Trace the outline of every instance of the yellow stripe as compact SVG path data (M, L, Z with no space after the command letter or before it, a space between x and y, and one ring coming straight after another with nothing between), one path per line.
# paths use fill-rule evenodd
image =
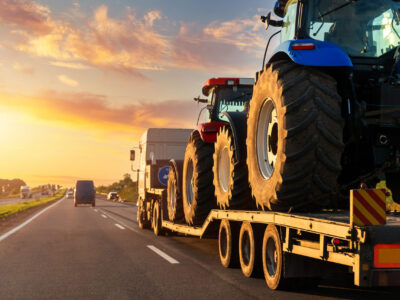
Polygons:
M364 198L380 216L384 219L386 219L386 211L381 208L376 202L366 191L362 190L359 191L359 192L362 198ZM385 203L385 201L381 201L384 203Z
M367 218L371 224L372 225L377 225L381 223L377 221L364 207L354 196L354 204L355 206L365 218ZM363 224L366 225L368 224Z
M353 216L353 221L355 225L363 226L364 225L368 225L366 224L365 224L359 219L358 218L354 213Z

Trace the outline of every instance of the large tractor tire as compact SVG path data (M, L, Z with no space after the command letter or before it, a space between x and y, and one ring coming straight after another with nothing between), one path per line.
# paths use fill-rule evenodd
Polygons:
M213 167L215 194L218 206L222 209L228 209L226 208L237 209L246 208L250 206L252 202L250 188L248 182L248 169L245 161L238 163L235 158L235 147L231 130L229 126L226 126L221 128L218 134L213 157L214 162Z
M340 159L344 150L343 139L343 130L344 122L341 116L341 98L337 91L336 81L330 76L318 70L284 61L280 61L270 64L260 76L255 86L249 109L247 143L247 162L249 170L249 183L258 208L281 211L295 210L302 211L320 210L321 208L336 207L336 199L335 194L338 176L341 171Z
M167 201L167 203L169 220L173 222L180 222L183 218L183 209L182 196L178 184L178 180L177 176L176 171L172 166L171 168L168 177Z
M204 220L212 208L216 206L215 204L212 167L213 165L213 160L214 144L206 143L202 141L199 133L195 132L188 143L185 153L183 169L182 189L183 191L183 206L185 219L188 225L200 225Z

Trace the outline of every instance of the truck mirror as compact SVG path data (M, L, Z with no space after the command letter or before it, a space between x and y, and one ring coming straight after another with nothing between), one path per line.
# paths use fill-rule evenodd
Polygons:
M200 96L196 98L194 98L194 102L195 101L199 103L207 103L208 101L208 99L201 99Z
M131 150L130 153L130 159L131 161L135 161L135 150Z

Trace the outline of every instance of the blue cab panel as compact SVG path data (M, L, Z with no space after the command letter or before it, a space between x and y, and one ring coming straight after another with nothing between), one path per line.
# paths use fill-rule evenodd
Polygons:
M300 65L320 67L354 67L349 57L341 48L334 44L329 42L313 40L311 39L302 39L296 40L286 41L280 44L274 51L271 57L272 58L277 54L282 52L287 54L293 61L295 63ZM292 49L292 44L298 44L301 43L311 43L315 45L315 48L312 50L296 50Z

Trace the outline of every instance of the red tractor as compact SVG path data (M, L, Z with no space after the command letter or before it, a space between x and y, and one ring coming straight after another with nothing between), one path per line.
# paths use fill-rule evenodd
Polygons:
M249 78L213 78L206 81L203 86L202 93L208 99L194 98L196 102L208 104L200 111L197 123L197 129L192 132L187 145L183 162L171 160L171 169L169 174L168 193L168 214L171 221L177 222L185 218L187 224L201 224L211 209L216 207L216 197L218 201L218 206L222 208L229 206L233 208L240 207L245 203L249 203L250 192L247 177L245 146L247 124L246 119L248 104L252 96L254 80ZM238 183L244 188L235 190L235 195L231 194L229 180L233 180L235 188ZM220 163L231 165L230 172L226 173L227 167L219 168ZM223 157L217 164L213 165L217 157ZM228 198L238 199L235 201L228 201ZM221 195L226 196L226 202Z

